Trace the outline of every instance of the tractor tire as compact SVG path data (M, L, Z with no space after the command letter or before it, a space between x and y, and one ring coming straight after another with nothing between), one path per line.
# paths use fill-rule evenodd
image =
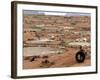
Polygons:
M77 52L75 58L78 63L80 63L84 62L85 58L86 57L84 52Z

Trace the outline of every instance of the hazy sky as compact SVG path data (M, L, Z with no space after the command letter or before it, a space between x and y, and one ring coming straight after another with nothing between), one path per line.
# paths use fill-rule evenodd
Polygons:
M59 15L66 16L64 15L69 16L90 16L91 14L90 13L86 13L74 12L66 12L54 11L46 11L34 10L23 10L23 14L28 14L33 15L31 14L38 15Z

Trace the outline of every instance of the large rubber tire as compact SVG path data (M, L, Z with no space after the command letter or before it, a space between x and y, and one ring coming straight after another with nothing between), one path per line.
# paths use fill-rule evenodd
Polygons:
M84 52L77 52L75 57L77 62L80 63L84 62L85 58L86 57Z

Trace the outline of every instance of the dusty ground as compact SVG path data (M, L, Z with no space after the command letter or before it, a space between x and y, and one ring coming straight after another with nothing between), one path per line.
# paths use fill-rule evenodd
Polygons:
M58 67L70 67L79 66L77 67L82 66L90 66L91 65L91 61L90 58L86 58L84 62L82 63L77 63L77 61L75 59L75 55L78 50L78 49L73 48L69 48L67 49L69 50L64 53L60 54L56 54L48 55L48 58L44 58L43 59L43 55L40 55L40 58L36 58L35 60L31 62L30 59L31 61L32 57L24 57L23 65L23 69L27 69L42 68L47 68L51 67L49 68ZM50 62L46 64L45 64L42 62L46 59Z
M91 43L90 42L90 38L91 40L90 34L91 26L90 28L91 24L90 26L91 17L89 16L59 16L39 15L41 14L37 15L32 14L34 15L32 15L24 14L23 23L24 21L24 47L33 46L39 46L35 44L31 45L33 44L29 41L39 40L39 38L44 37L51 40L53 35L54 39L52 40L59 41L63 41L67 42L66 41L72 42L79 41L77 42L83 41L84 43L84 40L79 38L85 38L87 42ZM90 57L85 59L86 60L82 63L78 63L75 58L76 53L78 50L79 49L72 48L68 48L68 51L63 52L65 53L59 54L50 54L45 56L48 56L48 58L43 58L43 55L39 55L39 57L35 59L35 60L31 62L32 56L28 57L29 56L24 56L23 64L23 68L26 69L42 68L61 67L66 67L83 66L90 66L91 64L91 62ZM48 63L44 63L45 60L47 60L50 62ZM30 44L27 44L27 42L28 40ZM62 35L63 33L65 35ZM61 35L59 35L60 33ZM89 50L91 50L90 48ZM89 53L91 53L90 51ZM26 54L28 54L27 52ZM71 29L72 28L74 29Z

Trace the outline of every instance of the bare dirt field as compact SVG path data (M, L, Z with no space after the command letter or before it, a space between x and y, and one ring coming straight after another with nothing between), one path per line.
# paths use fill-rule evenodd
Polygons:
M78 49L72 48L68 48L68 51L64 52L66 53L58 54L51 54L49 55L49 54L45 56L49 56L46 58L43 58L43 55L40 55L40 57L35 59L35 60L31 62L32 57L24 57L23 64L24 62L23 66L23 69L29 69L44 68L50 68L65 67L79 67L83 66L81 67L86 66L90 66L91 65L91 61L90 58L86 58L84 62L80 63L77 62L75 58L76 52L77 54ZM46 63L44 63L42 62L46 60L50 61Z

